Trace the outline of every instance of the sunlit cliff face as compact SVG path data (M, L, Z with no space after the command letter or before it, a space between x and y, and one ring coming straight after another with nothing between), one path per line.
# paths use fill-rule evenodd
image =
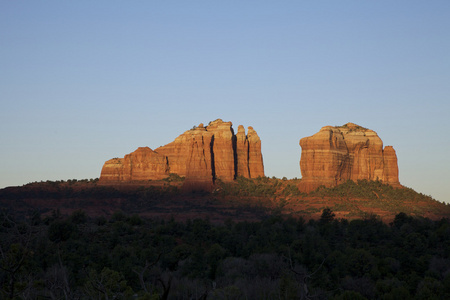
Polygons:
M299 141L302 151L300 163L300 167L302 175L302 180L299 187L302 191L308 192L315 189L321 185L329 187L342 183L348 180L378 180L396 186L400 186L398 178L398 170L396 153L392 146L386 146L383 150L383 142L374 131L352 123L348 123L340 127L325 126L317 133L312 136L303 138Z
M166 145L153 150L147 147L138 149L121 159L113 159L104 163L99 181L103 183L155 180L165 178L171 173L186 177L184 185L186 189L211 189L216 179L224 181L232 181L238 176L249 178L256 178L264 175L264 169L261 151L261 140L253 128L249 126L247 136L242 125L238 126L238 133L234 134L231 122L223 122L220 118L209 123L206 127L202 124L183 133L172 142Z

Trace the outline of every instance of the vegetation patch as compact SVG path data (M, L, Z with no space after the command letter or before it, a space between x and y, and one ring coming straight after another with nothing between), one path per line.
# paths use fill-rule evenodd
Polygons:
M359 211L363 217L355 220L336 219L332 207L323 209L319 219L306 221L302 218L284 218L278 213L257 222L235 222L230 219L220 225L214 225L207 219L189 219L183 222L153 219L117 211L109 217L92 218L81 209L64 218L57 210L45 217L34 211L25 218L20 218L4 210L0 211L0 295L1 299L218 299L307 299L313 297L319 299L450 299L450 239L450 222L448 218L435 221L425 218L417 218L404 213L397 214L391 224L383 223L377 216Z

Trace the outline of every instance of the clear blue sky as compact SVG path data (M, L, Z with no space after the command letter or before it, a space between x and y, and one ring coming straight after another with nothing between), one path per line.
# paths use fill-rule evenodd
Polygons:
M130 153L140 146L148 146L153 149L168 143L193 126L219 118L237 125L253 126L261 138L266 176L301 177L299 163L301 150L298 144L300 138L314 134L323 126L353 122L376 131L386 145L393 145L397 152L401 183L438 200L450 202L450 1L354 1L0 1L0 187L24 184L35 181L97 178L105 160Z

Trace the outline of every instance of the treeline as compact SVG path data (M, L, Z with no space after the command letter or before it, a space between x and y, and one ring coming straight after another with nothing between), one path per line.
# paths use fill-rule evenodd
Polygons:
M374 200L419 201L435 201L432 197L417 192L410 188L405 187L397 188L378 180L361 180L355 181L349 180L335 187L329 187L321 186L315 190L308 193L299 192L298 184L302 179L295 179L287 180L286 178L280 179L273 177L260 177L252 179L242 177L238 177L235 182L217 182L220 188L220 192L226 195L241 196L266 197L273 197L294 196L301 197L312 196L317 197L354 198L358 198Z
M61 180L51 181L53 180L42 181L38 182L38 181L27 183L29 184L24 185L24 186L28 185L43 184L47 184L55 186L57 185L66 184L86 183L96 184L99 180L99 178L92 178L88 179L75 179Z
M412 189L407 187L397 188L377 180L378 181L370 180L358 180L357 182L350 180L335 187L327 188L322 186L309 194L313 196L326 197L346 197L365 198L375 200L381 200L385 199L390 200L405 201L403 200L414 201L425 200L430 201L434 200L431 196L427 196L421 193L418 193Z
M106 199L121 198L133 200L134 199L140 199L147 200L164 198L179 193L179 189L175 186L171 185L163 186L143 186L132 189L118 189L112 186L103 186L94 184L86 186L76 187L76 188L66 182L50 182L28 187L19 187L7 188L0 190L0 198L11 200L34 199L66 199L68 200L76 198L91 199Z
M5 210L0 217L0 298L5 299L450 299L450 220L432 221L425 218L414 218L403 213L397 214L392 224L385 224L375 216L357 220L336 219L329 208L323 210L320 221L286 218L276 215L259 222L234 222L229 220L222 224L212 224L206 219L196 219L183 222L149 219L117 212L109 218L101 217L92 219L82 210L64 218L56 211L45 218L34 212L25 219L18 219Z
M387 213L393 217L397 212L402 211L414 215L425 215L429 213L442 216L448 216L450 213L450 204L437 201L431 197L417 192L410 188L405 187L397 188L380 181L362 180L355 181L349 180L335 187L330 187L320 186L315 190L308 193L300 192L298 188L301 179L294 179L288 180L285 178L281 179L264 177L260 177L253 179L238 177L235 182L218 182L219 187L215 192L227 196L233 196L239 198L254 198L274 200L280 203L295 204L305 204L304 200L316 198L329 199L333 199L332 209L337 212L344 212L348 218L357 217L361 217L366 213L359 208L362 207L369 210L380 211ZM306 205L301 211L305 213L313 213L321 211L313 205L309 207Z
M435 204L436 200L431 197L415 191L408 187L396 188L380 181L360 180L356 182L349 180L335 187L326 188L322 186L309 193L299 192L298 185L301 179L290 179L292 180L264 177L260 177L251 179L238 176L234 182L223 182L219 179L216 180L216 188L213 194L238 197L248 197L272 199L283 199L289 197L299 198L310 197L326 197L340 199L346 199L353 198L369 200L376 204L380 203L385 200L390 202L382 205L391 205L393 210L402 211L401 206L404 201L415 202L425 202ZM180 192L178 183L184 181L184 177L171 173L168 177L162 180L163 184L159 185L144 185L133 190L119 189L112 186L98 185L98 179L92 179L37 182L28 184L22 187L13 187L0 190L0 198L15 200L34 198L64 199L69 198L93 198L97 199L118 198L135 199L141 197L144 190L147 195L152 194L156 197L172 196Z
M300 180L294 180L288 181L286 178L280 179L273 177L272 178L266 177L260 177L251 179L240 176L236 178L235 182L218 182L219 190L218 190L221 194L229 196L250 197L267 197L267 198L292 195L295 196L307 196L307 194L299 191L296 183Z

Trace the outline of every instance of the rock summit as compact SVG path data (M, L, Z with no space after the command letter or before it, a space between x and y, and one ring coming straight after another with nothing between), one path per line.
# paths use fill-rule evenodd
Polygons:
M383 143L375 131L360 126L352 123L348 123L342 126L326 126L321 128L320 131L312 136L300 139L300 145L302 149L300 163L302 178L299 188L301 191L308 192L322 185L329 187L335 186L348 180L378 180L396 187L401 187L398 177L398 172L397 157L395 151L392 146L387 146L383 148Z
M172 173L185 177L184 186L185 190L211 190L215 181L219 179L226 182L235 180L238 175L248 178L256 178L264 175L264 170L260 139L253 127L248 127L248 132L246 136L244 127L239 125L237 134L234 134L231 122L225 122L219 119L209 123L206 128L202 123L178 136L173 142L153 150L147 147L142 147L122 158L115 158L105 162L101 172L100 183L118 183L138 181L159 180L168 177Z

